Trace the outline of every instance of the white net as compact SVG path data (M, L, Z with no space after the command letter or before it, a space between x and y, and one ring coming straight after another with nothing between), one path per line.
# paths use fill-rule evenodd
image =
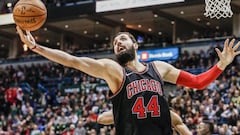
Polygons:
M205 5L206 3L205 9L205 13L203 14L207 17L220 19L221 18L225 18L230 17L234 14L233 13L231 9L231 5L230 4L231 0L205 0Z

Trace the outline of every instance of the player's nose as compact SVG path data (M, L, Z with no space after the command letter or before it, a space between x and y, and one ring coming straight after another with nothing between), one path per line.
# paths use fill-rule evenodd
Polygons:
M122 41L121 40L117 40L116 43L117 46L121 46L122 45Z

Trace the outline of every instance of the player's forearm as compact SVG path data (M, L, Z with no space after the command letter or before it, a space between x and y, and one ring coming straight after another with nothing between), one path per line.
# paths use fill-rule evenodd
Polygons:
M109 125L114 124L114 120L113 119L108 117L104 117L100 115L99 117L98 115L97 122L97 123L105 125Z
M180 73L177 79L177 84L193 88L202 89L204 88L217 78L222 72L223 70L221 69L223 65L216 65L214 66L210 69L209 70L198 75L195 75L184 71L180 71ZM218 67L219 66L221 67Z
M37 43L36 47L35 47L31 50L41 55L42 56L43 56L50 60L58 63L63 65L72 67L71 57L72 56L67 53L60 50L48 48L38 44Z

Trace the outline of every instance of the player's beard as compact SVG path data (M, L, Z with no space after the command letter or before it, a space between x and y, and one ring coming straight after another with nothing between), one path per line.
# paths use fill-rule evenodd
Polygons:
M135 58L135 51L133 45L131 48L125 51L121 52L118 54L116 56L117 61L120 65L125 66L126 66L126 64L130 61L134 60Z

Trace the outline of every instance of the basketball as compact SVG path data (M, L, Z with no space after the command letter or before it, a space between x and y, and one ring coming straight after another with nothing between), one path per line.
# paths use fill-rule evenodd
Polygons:
M44 4L41 0L21 0L17 2L13 9L13 18L15 22L15 24L24 30L33 31L37 30L45 23L47 16L47 10Z

